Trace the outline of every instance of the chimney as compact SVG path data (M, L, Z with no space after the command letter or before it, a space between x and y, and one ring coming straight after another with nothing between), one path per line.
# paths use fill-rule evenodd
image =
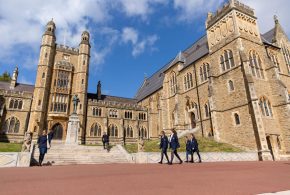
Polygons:
M11 80L10 89L14 89L17 83L18 73L18 66L16 66L13 72L12 79Z
M102 82L98 81L97 90L97 100L101 100L101 94L102 96L101 91L101 83Z

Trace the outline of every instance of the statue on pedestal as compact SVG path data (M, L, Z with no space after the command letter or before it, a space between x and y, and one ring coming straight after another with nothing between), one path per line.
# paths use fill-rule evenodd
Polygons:
M73 114L77 114L77 108L78 104L80 101L77 95L74 95L72 102L73 100L73 107L74 105L73 110Z
M144 152L144 146L145 144L143 138L141 138L143 137L139 138L138 143L138 152Z
M29 152L30 150L32 138L32 133L26 133L26 136L25 136L21 151L22 152Z

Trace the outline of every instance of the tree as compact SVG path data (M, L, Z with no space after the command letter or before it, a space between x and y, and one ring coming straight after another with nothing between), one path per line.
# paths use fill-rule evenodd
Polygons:
M8 82L12 80L11 79L10 73L8 73L7 71L5 72L1 75L0 76L0 81L4 81Z

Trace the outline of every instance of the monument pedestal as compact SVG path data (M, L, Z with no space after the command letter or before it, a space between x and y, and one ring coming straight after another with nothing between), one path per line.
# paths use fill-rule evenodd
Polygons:
M78 114L73 114L69 117L68 128L66 138L65 144L72 145L78 145L78 134L80 126L80 121L77 115Z

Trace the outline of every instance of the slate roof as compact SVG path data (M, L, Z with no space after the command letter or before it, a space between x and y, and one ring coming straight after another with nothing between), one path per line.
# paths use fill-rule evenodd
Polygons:
M194 62L198 60L209 53L208 43L206 34L204 36L194 43L188 48L183 51L182 52L182 57L180 53L172 60L155 73L150 77L145 79L142 85L139 89L135 96L138 102L142 100L163 87L164 74L162 74L172 66L182 59L185 63L183 68L185 68ZM277 47L272 44L272 41L275 35L275 28L274 28L262 35L261 34L261 38L264 44L273 45L271 46ZM183 58L184 56L185 60Z
M270 43L272 43L273 39L275 35L275 28L272 29L265 33L261 36L263 41L265 40L266 41Z
M0 81L0 89L7 90L5 91L9 91L12 90L10 91L23 92L29 92L33 93L34 89L34 85L25 84L17 83L15 87L13 88L15 89L10 89L10 82L8 82Z
M130 104L136 104L138 100L130 98L126 98L114 96L105 95L101 95L101 99L102 101L113 102L123 103ZM93 100L97 99L97 94L93 93L87 93L87 98Z
M173 59L159 70L150 77L146 79L145 80L135 96L138 102L145 98L151 94L162 88L164 78L164 74L163 73L180 60L180 57L185 63L184 68L188 66L202 57L208 54L209 50L207 42L207 36L205 35L200 39L193 44L188 48L183 51L182 52L182 58L179 53L174 59Z

